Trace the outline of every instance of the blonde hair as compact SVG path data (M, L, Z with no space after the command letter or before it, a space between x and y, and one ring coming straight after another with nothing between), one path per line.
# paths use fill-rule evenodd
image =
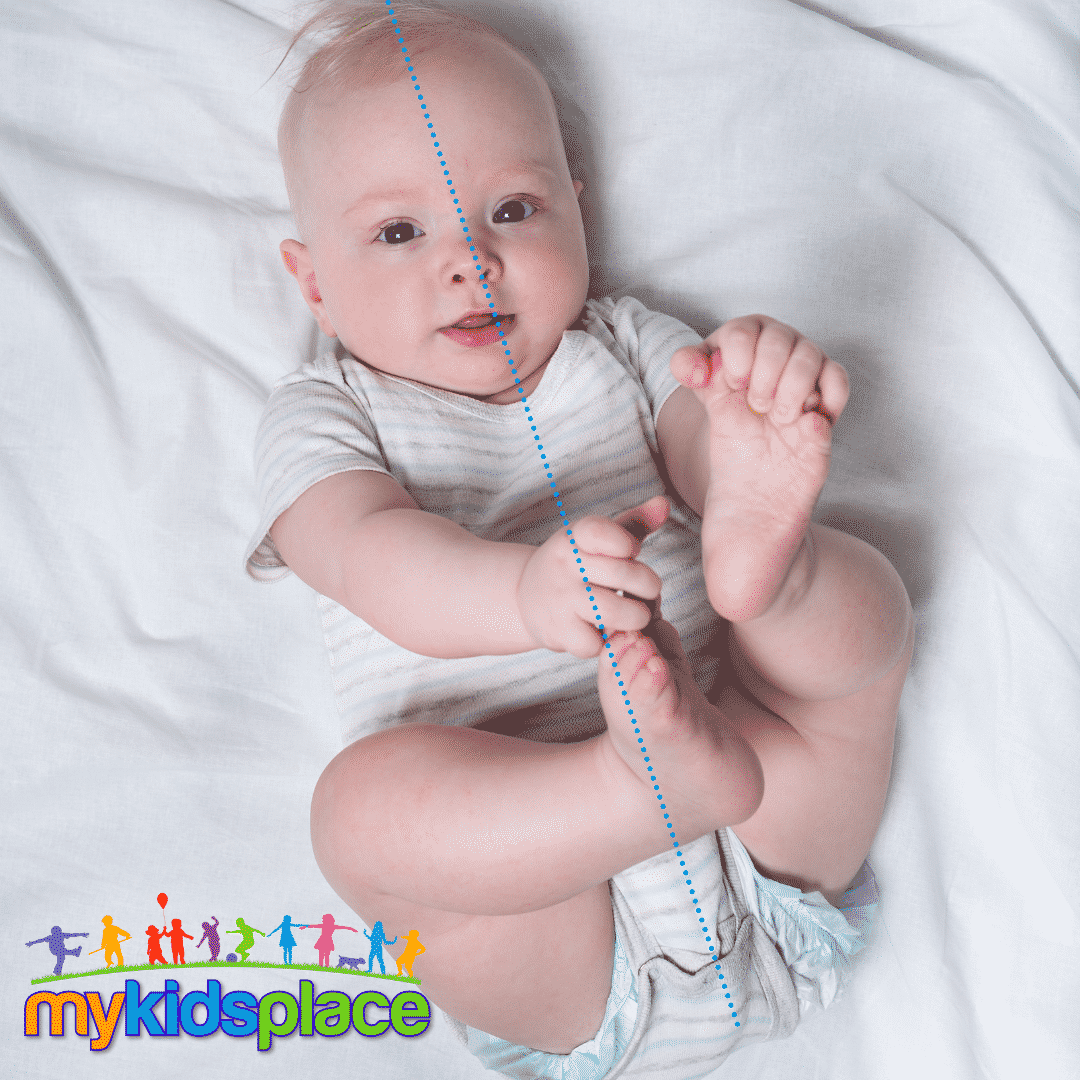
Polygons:
M300 141L305 111L317 92L335 97L358 85L381 86L407 75L407 64L399 37L404 39L410 56L416 56L447 39L467 35L487 36L514 48L502 35L488 26L461 13L411 2L391 4L359 0L322 0L292 38L281 64L298 44L310 38L316 47L303 65L283 107L276 137L291 207L302 232L299 165Z

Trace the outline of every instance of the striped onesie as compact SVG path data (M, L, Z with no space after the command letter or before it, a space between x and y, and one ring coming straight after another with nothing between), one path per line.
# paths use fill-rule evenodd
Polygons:
M552 1055L513 1046L450 1019L455 1030L482 1062L508 1076L574 1079L656 1072L674 1080L706 1074L740 1043L790 1033L803 1003L829 1004L848 955L862 944L861 935L817 893L808 896L759 876L733 832L725 830L683 846L700 860L698 893L711 890L730 986L722 991L711 963L694 952L704 944L673 855L662 854L617 876L611 884L617 936L612 996L601 1032L569 1055ZM483 539L541 545L561 526L530 428L519 405L496 405L374 371L334 344L334 348L277 383L260 423L255 456L264 513L247 553L246 570L257 580L274 581L289 573L267 532L278 516L312 485L340 471L372 470L392 476L423 509L453 521ZM678 385L668 366L674 351L702 339L684 325L629 298L589 300L575 329L567 330L528 402L569 521L588 515L613 516L665 492L655 428L661 407ZM442 659L421 656L395 645L338 603L318 597L345 743L397 724L418 722L480 726L539 741L579 742L605 730L596 687L596 662L540 649L516 655ZM639 558L662 579L662 616L677 629L700 687L707 693L718 673L721 621L708 603L701 567L699 518L676 503L666 524L644 540ZM866 867L853 888L850 920L869 913L874 881ZM744 1021L736 1030L721 1004L733 992Z

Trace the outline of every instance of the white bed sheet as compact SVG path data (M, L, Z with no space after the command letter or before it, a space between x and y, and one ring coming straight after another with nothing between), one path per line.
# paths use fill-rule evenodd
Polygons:
M853 387L818 516L877 545L899 568L916 606L918 645L902 704L893 786L872 857L884 898L877 932L845 996L786 1040L740 1050L715 1075L733 1079L1067 1078L1080 1074L1080 966L1074 898L1080 893L1080 560L1080 154L1080 14L1056 0L844 0L833 5L763 1L536 0L465 5L550 61L582 130L594 292L627 291L707 332L732 315L761 311L797 326L848 368ZM454 1080L483 1074L437 1017L423 1038L284 1039L263 1055L248 1040L116 1038L107 1052L90 1056L85 1039L21 1036L22 1003L53 962L44 945L24 947L51 927L94 932L107 912L133 933L136 956L163 889L189 931L210 914L262 926L347 912L319 876L305 835L309 790L341 742L313 594L294 579L266 588L244 576L240 553L257 515L250 467L253 432L270 386L316 347L314 327L275 250L292 231L274 145L287 7L278 1L9 0L0 11L0 161L3 363L0 373L0 716L3 720L1 1058L8 1077L341 1076ZM295 980L248 972L225 989L295 989ZM120 978L51 986L119 990ZM89 970L94 936L66 971ZM280 956L260 940L252 959ZM316 976L320 991L348 977Z

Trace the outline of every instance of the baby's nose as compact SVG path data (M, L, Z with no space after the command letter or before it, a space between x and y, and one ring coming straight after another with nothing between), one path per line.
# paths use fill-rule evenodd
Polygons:
M465 277L461 274L457 273L452 277L454 281L459 283L465 281ZM479 280L484 281L488 275L488 271L485 271L479 275Z

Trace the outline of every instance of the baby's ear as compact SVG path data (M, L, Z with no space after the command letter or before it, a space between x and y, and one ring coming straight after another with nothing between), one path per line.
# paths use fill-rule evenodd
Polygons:
M286 269L297 281L304 299L324 333L335 338L336 334L327 316L307 247L298 241L291 239L281 241L279 248Z
M585 187L584 182L579 180L574 180L573 185L576 196L580 196Z

